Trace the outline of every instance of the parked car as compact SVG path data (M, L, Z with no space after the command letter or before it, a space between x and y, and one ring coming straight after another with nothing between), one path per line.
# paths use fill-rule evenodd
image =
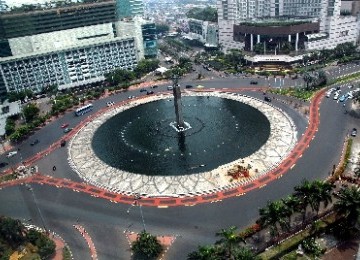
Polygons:
M8 158L15 156L17 153L17 151L12 151L10 152L6 155Z
M148 91L144 88L140 89L140 92L144 92Z
M168 87L167 85L167 90L173 90L173 86L169 85Z
M72 130L74 129L72 128L65 128L64 131L64 133L67 133L71 131Z
M257 85L259 83L256 81L250 81L250 84L253 85Z
M193 88L193 86L191 85L186 85L185 88Z
M154 91L147 91L147 93L145 94L149 95L154 94Z
M356 137L357 135L357 129L355 128L353 128L351 132L351 136Z
M30 143L31 146L33 146L39 143L39 140L37 139Z
M69 126L69 123L65 123L61 125L61 128L65 128Z
M267 96L265 96L264 99L264 101L269 102L271 102L271 98Z

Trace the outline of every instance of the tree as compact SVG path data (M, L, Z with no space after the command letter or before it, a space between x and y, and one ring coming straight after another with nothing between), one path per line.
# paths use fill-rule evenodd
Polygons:
M288 219L292 212L291 211L283 202L284 201L275 201L271 202L268 202L266 207L259 210L260 215L260 219L258 220L258 224L259 224L263 227L269 227L270 229L270 234L274 237L278 235L279 234L279 230L278 225L284 230L288 230L290 226Z
M295 192L295 196L298 197L299 200L302 201L301 206L303 214L303 222L305 222L306 212L307 207L310 205L313 209L316 208L316 204L315 200L313 196L313 187L312 183L307 180L303 180L301 185L299 185L294 188Z
M220 260L224 259L224 250L218 246L211 245L208 245L204 246L199 246L197 251L196 251L189 253L187 259L190 260Z
M16 220L6 217L1 217L0 222L0 236L6 240L13 248L15 248L23 242L25 241L25 235L24 237L25 232L25 228L20 221L21 220Z
M329 182L316 180L316 181L313 182L314 187L313 190L313 195L315 202L314 206L315 205L316 206L315 210L317 211L317 215L319 213L320 205L321 202L323 202L325 209L332 201L332 194L331 196L332 191L335 186L331 183Z
M233 256L233 252L234 246L236 246L241 242L245 242L244 238L238 236L235 232L237 228L238 227L232 226L226 229L221 229L221 231L216 233L216 236L218 236L222 238L216 242L216 244L221 245L224 249L226 254L230 259L234 259Z
M151 258L155 258L160 255L163 249L156 237L148 233L145 230L138 234L136 241L132 243L132 249L134 253L141 257L147 257L147 259Z
M335 204L334 209L337 211L338 215L343 216L346 220L346 221L349 225L350 226L354 226L359 224L360 210L360 189L359 187L351 186L352 187L342 188L339 193L339 199Z
M207 7L203 9L197 7L190 9L186 14L187 17L199 20L214 22L217 22L218 17L217 13L217 9L211 7Z
M311 73L307 72L305 72L303 76L303 79L306 84L306 89L309 90L312 86L314 82L315 78L314 77Z
M23 108L23 112L26 122L31 122L36 118L38 117L40 110L37 106L37 105L33 103L30 103Z
M243 246L236 248L234 251L234 259L237 260L256 260L260 259L260 258L256 256L252 250L247 247L244 247Z
M156 33L159 34L164 34L168 32L169 32L170 28L169 25L165 24L156 24Z

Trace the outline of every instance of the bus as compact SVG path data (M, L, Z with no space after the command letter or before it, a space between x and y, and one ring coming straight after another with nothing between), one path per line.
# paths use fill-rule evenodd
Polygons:
M80 116L86 113L91 111L93 109L93 105L92 104L88 104L84 106L77 109L76 108L75 114L76 116Z

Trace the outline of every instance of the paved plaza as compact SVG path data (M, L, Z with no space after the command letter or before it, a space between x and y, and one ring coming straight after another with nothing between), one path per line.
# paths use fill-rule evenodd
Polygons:
M130 101L125 104L112 107L89 122L84 125L74 136L71 140L68 149L68 160L71 166L84 181L113 192L129 195L140 194L147 197L183 197L187 196L211 193L244 185L264 175L279 165L284 158L291 152L297 142L297 134L296 127L290 117L283 111L267 102L248 96L236 93L224 93L223 92L186 92L181 95L186 96L214 96L222 98L235 100L251 106L257 109L267 117L270 123L270 135L267 141L258 151L247 157L238 159L230 163L222 165L217 168L210 171L190 175L170 176L150 176L122 171L106 164L97 157L94 152L91 145L94 134L99 127L112 117L121 112L136 106L161 99L171 99L172 95L166 94L162 94L154 96L149 96L139 99ZM228 175L228 171L238 165L250 168L250 176L237 179L233 179Z

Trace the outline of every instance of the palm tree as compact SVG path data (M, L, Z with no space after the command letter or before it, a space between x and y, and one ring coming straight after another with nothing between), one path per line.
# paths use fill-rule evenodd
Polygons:
M234 246L236 246L241 242L245 242L244 238L241 237L236 234L236 231L237 227L233 226L230 227L226 229L221 229L221 231L216 233L216 236L218 236L222 238L216 242L216 244L220 245L224 248L226 255L230 258L228 259L233 259L233 252Z
M291 226L291 217L293 213L298 212L300 213L302 210L302 201L297 197L293 195L290 195L283 199L282 200L282 201L288 209L289 213L289 222Z
M262 227L270 227L270 232L272 236L273 237L274 237L279 234L278 224L279 226L280 224L281 229L289 229L290 226L288 221L290 214L291 216L291 210L282 202L284 201L275 201L273 202L268 202L267 206L266 207L259 210L260 216L260 218L258 222Z
M313 75L308 72L305 72L303 76L303 79L306 84L306 89L308 89L309 90L311 85L314 83L314 79Z
M313 210L317 208L317 203L313 195L314 195L314 185L310 182L307 180L303 180L301 185L299 185L294 188L295 192L295 196L301 201L302 201L301 205L303 214L303 222L305 222L306 212L307 207L310 205Z
M239 247L234 250L234 259L239 260L256 260L260 259L260 258L256 256L252 250L247 247Z
M331 183L330 182L322 181L321 181L318 180L313 182L314 187L313 189L313 193L314 199L316 202L316 208L317 214L319 213L320 205L321 202L323 202L325 209L332 201L332 194L331 196L332 191L335 186Z
M188 255L187 259L190 260L219 260L223 259L223 254L224 256L223 249L217 246L209 245L205 245L207 246L199 246L197 251L192 252L189 254Z
M334 208L340 216L342 216L346 219L347 223L351 226L356 226L354 225L359 224L360 210L360 188L358 187L352 186L350 187L341 189L339 193L339 200L335 203L335 207Z
M142 257L146 257L146 259L150 259L155 258L160 255L163 249L156 237L148 233L144 230L139 234L135 242L133 242L132 247L132 251L133 249L134 253Z

